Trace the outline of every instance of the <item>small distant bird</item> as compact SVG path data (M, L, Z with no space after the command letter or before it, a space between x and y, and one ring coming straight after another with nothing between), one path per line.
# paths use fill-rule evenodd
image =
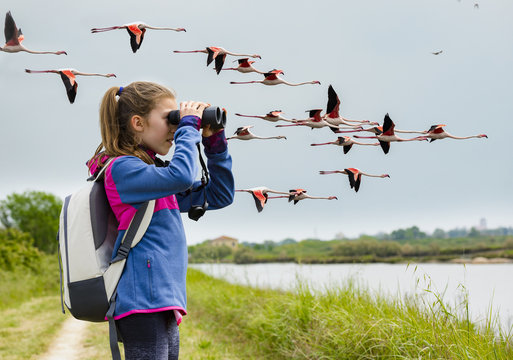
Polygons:
M340 105L340 100L332 85L329 85L328 92L328 100L326 109L326 113L323 119L329 123L336 126L343 125L349 126L355 128L360 126L359 124L379 125L377 123L372 123L368 120L355 120L347 119L339 115ZM337 129L331 128L335 132L337 132ZM350 124L352 123L359 123L357 124Z
M398 142L415 141L419 141L428 140L427 136L421 136L409 139L405 139L395 136L394 129L395 125L387 113L385 116L384 121L382 128L383 133L372 137L366 137L355 135L354 138L367 138L371 139L373 138L377 138L385 154L389 153L390 146L390 142Z
M347 154L354 144L355 145L362 145L377 146L381 144L379 143L364 143L356 141L350 137L344 136L342 137L338 137L338 139L332 142L320 143L315 144L311 144L311 146L315 146L328 145L330 144L339 146L343 146L344 155L345 154Z
M289 193L272 190L266 187L255 187L255 188L235 190L237 192L247 192L252 194L258 212L262 211L268 199L268 193L280 194L287 195L287 198L290 194Z
M312 196L306 194L307 190L301 189L291 189L288 196L284 196L268 197L271 198L281 198L288 197L288 201L290 202L294 201L293 202L295 206L300 200L309 199L318 199L333 200L337 200L339 199L335 196L324 197Z
M175 50L174 53L204 53L208 54L207 61L207 67L215 60L215 68L218 75L221 71L223 66L227 55L238 56L247 56L253 58L257 58L261 59L261 56L257 54L239 54L231 52L221 47L216 47L210 46L212 47L207 47L203 50L179 51Z
M339 127L331 124L324 120L321 116L322 109L313 109L305 111L309 113L309 118L304 120L292 120L293 124L287 125L276 125L276 127L304 126L310 127L313 131L314 128L320 128L327 127L334 128L337 130L341 129Z
M378 177L383 178L387 177L390 178L389 174L374 175L365 173L355 168L347 168L343 170L327 171L320 171L319 173L322 175L339 173L348 175L350 186L352 188L354 188L355 192L358 192L360 186L362 175L372 177Z
M235 61L233 62L238 61L238 65L239 64L237 68L223 68L220 70L234 70L242 73L246 73L255 72L260 74L264 74L265 73L259 70L258 70L251 65L256 62L254 61L250 61L249 58L242 58L244 59L233 60Z
M234 139L246 140L257 139L286 139L286 137L284 136L262 137L257 136L250 132L249 129L253 127L252 125L248 126L240 127L235 131L234 135L227 139L227 140Z
M136 22L132 23L119 26L115 26L103 28L95 28L91 29L91 32L94 33L102 32L121 29L126 29L130 37L130 42L133 53L136 53L140 47L143 41L146 29L159 30L170 30L178 32L186 32L186 29L182 28L156 27L148 25L142 22Z
M265 79L258 81L238 82L230 82L230 84L242 84L261 83L265 85L273 85L284 84L290 86L298 86L308 84L322 84L318 81L312 81L297 83L291 83L284 80L278 76L285 73L281 70L274 69L270 71L263 74Z
M438 51L432 52L433 55L438 55L442 53L443 51L444 50L440 50Z
M479 9L479 4L478 3L474 3L474 7L475 9Z
M264 116L254 115L242 115L244 114L235 113L235 115L242 117L246 117L257 118L272 122L276 122L280 120L288 122L292 122L295 120L293 119L288 119L282 116L283 112L280 110L273 110L275 111L271 111Z
M474 135L472 136L460 137L454 136L444 131L443 127L447 126L443 124L440 124L436 125L432 125L425 136L430 139L431 139L430 142L440 139L450 138L455 139L460 139L481 138L487 138L489 137L485 134Z
M24 39L21 29L18 29L10 11L6 13L4 29L5 38L6 44L2 47L0 47L0 51L11 53L21 52L22 51L33 54L52 54L59 55L63 54L67 55L66 51L36 51L30 50L26 48L21 44Z
M73 104L76 96L78 84L76 81L75 76L79 75L82 76L91 76L112 77L116 77L116 75L111 73L110 74L86 73L80 72L74 69L45 70L33 70L25 69L25 72L30 73L54 73L60 75L66 89L67 95L69 100L71 104Z

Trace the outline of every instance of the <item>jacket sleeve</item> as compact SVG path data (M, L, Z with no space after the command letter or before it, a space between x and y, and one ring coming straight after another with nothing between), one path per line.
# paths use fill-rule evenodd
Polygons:
M229 205L233 202L234 194L234 178L232 172L232 158L228 152L224 130L208 138L203 138L203 143L207 160L207 166L210 177L209 183L203 188L201 188L201 181L196 181L190 191L183 193L176 194L176 198L181 212L186 212L194 205L202 205L206 194L208 204L208 210L220 209Z
M119 194L121 202L126 203L137 203L169 196L186 190L192 186L197 175L198 171L197 161L198 155L196 144L200 141L201 137L198 131L192 126L182 126L176 131L174 140L176 148L171 161L167 167L159 167L147 164L138 158L133 156L126 156L116 159L106 173L106 181L109 177L109 170L116 190Z

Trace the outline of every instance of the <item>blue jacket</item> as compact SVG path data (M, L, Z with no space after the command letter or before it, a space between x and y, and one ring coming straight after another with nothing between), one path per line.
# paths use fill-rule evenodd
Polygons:
M186 192L190 189L197 189L202 182L195 180L198 173L198 152L196 144L201 141L201 136L194 126L197 121L189 121L186 116L181 122L174 136L175 152L167 168L147 164L135 156L121 156L114 159L105 171L105 187L109 202L119 222L119 232L114 250L114 255L120 245L121 240L133 216L140 205L149 200L156 199L154 214L147 230L140 242L130 251L125 268L118 285L115 311L114 316L116 320L134 313L145 313L170 310L178 311L179 317L186 314L186 275L188 259L187 244L180 212L187 212L192 205L202 205L206 194L209 210L220 209L232 203L234 194L234 181L231 169L231 157L228 153L226 139L223 131L203 140L210 178L208 185L199 191Z

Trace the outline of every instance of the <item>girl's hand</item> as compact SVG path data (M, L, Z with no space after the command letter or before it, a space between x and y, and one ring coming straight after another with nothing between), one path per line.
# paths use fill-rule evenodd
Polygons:
M204 109L209 106L210 106L208 103L191 101L186 101L188 102L181 102L180 105L180 118L190 115L196 116L201 118L203 114Z

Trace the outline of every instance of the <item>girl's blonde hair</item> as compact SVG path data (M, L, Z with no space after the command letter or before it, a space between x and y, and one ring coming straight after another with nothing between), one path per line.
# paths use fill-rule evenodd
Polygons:
M145 119L154 108L157 102L163 98L170 98L175 99L175 95L173 91L161 85L151 82L146 82L141 81L134 82L123 88L115 87L108 89L103 98L100 107L100 127L102 140L90 162L96 161L98 168L101 168L108 157L113 157L125 155L137 156L148 164L152 164L153 160L144 149L140 147L135 133L130 124L130 120L134 115L138 115ZM121 88L121 94L119 94Z

